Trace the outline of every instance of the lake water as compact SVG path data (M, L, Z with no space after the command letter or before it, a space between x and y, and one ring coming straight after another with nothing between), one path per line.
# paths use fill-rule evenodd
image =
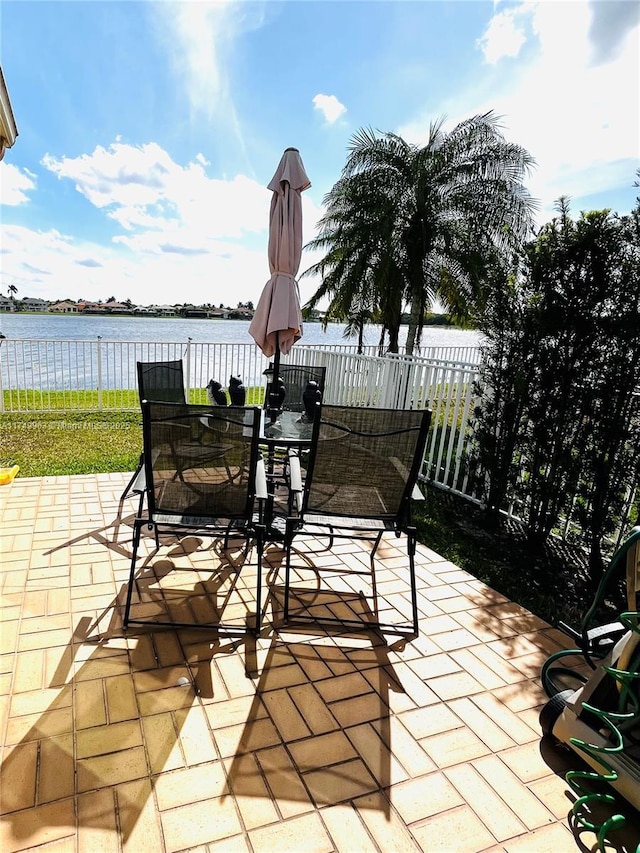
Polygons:
M39 340L95 340L99 336L105 341L134 341L185 342L189 339L201 343L253 343L248 331L249 321L164 318L109 317L97 315L82 316L49 314L22 314L0 313L0 332L8 338ZM423 332L422 347L459 347L476 346L480 338L479 332L442 327L426 327ZM344 339L344 325L331 323L324 332L320 323L306 323L301 343L309 345L320 344L357 344L357 338ZM369 326L365 332L365 345L377 346L380 334L380 326ZM406 340L407 326L402 326L399 343L403 346Z

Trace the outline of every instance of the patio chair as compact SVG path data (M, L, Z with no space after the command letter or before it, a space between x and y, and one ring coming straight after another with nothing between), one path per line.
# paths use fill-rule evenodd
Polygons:
M309 466L303 487L300 514L287 518L285 538L285 566L284 621L291 621L290 602L292 586L292 552L295 539L300 536L329 536L329 551L335 539L362 539L373 542L370 558L370 571L356 569L357 559L344 562L342 569L345 576L370 574L373 602L370 607L363 607L364 594L359 591L340 596L337 610L320 592L319 579L313 590L296 588L296 597L306 599L306 604L292 616L296 620L387 631L415 637L419 633L414 559L416 544L416 531L410 522L411 500L416 497L417 478L423 461L431 414L430 410L395 410L324 405L316 419ZM411 619L407 627L379 619L374 559L385 530L406 537ZM295 567L297 573L312 570L319 575L323 568L308 561ZM354 610L370 614L357 620Z
M169 586L174 570L161 569L158 576L146 567L136 578L136 562L143 527L154 532L156 551L160 546L160 534L222 538L222 552L228 551L230 536L240 536L246 540L248 554L250 539L256 539L257 575L255 590L255 632L260 631L262 557L264 530L259 513L254 516L254 504L267 499L263 464L259 453L260 409L239 407L213 408L191 404L142 402L143 432L148 517L137 517L134 523L133 546L123 624L168 625L174 627L206 627L243 633L247 629L223 622L222 616L230 595L239 583L231 564L221 566L212 577L204 578L201 560L194 572L195 582L190 590ZM131 616L134 589L138 591L135 609L143 614ZM225 454L211 453L223 439ZM241 601L245 606L251 595L243 587ZM146 618L151 610L154 617L158 611L167 618ZM236 473L230 479L228 469L233 468ZM197 619L204 613L204 621Z
M300 413L303 418L305 409L304 395L309 381L315 382L321 398L316 402L321 402L325 386L326 366L311 366L280 363L277 376L284 382L285 394L282 411ZM272 453L271 476L275 479L275 483L290 487L291 481L290 465L292 466L294 479L300 476L300 466L299 451L287 451L283 449L275 448ZM269 391L273 374L273 368L271 364L265 372L268 378L267 387L265 394L264 408L268 411Z
M285 395L283 407L284 411L305 412L303 396L309 381L315 381L322 396L325 386L326 366L311 366L280 363L277 376L283 381L285 388ZM273 375L273 368L271 364L265 373L268 378L268 386ZM268 397L268 388L265 397L265 408L267 407Z
M137 362L137 379L140 404L144 400L186 404L183 364L182 360L172 360L155 362ZM139 505L138 516L141 513L144 501L145 487L143 454L140 454L138 465L121 496L120 501L124 500L128 494L134 494L139 496Z

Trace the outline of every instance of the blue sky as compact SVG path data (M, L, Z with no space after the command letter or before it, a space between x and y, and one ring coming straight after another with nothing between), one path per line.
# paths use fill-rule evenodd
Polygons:
M333 0L129 2L1 0L0 13L2 66L20 136L0 164L2 195L2 263L0 293L15 283L19 296L84 299L128 298L139 304L186 302L234 305L247 300L256 302L269 273L267 261L268 183L286 146L298 147L313 186L303 194L305 240L310 240L322 211L323 196L340 176L350 138L361 126L396 132L419 145L432 121L446 115L447 126L491 108L502 117L505 137L526 147L538 163L526 184L539 202L539 225L552 217L554 199L569 194L573 212L604 206L626 214L638 194L632 185L640 157L640 5L632 0L555 0L493 3L480 0L361 2ZM300 283L303 302L319 283L305 278ZM304 252L301 272L318 258Z

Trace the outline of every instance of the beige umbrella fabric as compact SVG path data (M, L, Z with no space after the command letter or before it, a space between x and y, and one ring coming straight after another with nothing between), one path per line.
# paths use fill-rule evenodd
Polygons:
M298 288L296 279L302 252L302 212L301 193L310 186L299 152L294 148L287 148L268 187L273 193L270 210L269 226L268 258L271 275L262 292L248 331L267 358L275 355L274 378L276 378L280 352L287 355L294 343L302 337L303 330Z

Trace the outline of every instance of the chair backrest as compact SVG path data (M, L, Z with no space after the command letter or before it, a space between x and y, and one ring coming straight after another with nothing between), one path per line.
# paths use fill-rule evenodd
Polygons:
M394 520L399 528L408 522L412 493L423 462L431 414L429 410L404 410L323 405L315 422L311 457L306 479L303 500L303 513Z
M255 494L255 481L259 447L261 409L257 407L213 407L191 404L152 402L144 400L142 404L144 455L148 502L151 521L159 515L180 517L185 524L192 525L215 519L242 519L251 520Z
M303 395L309 381L315 381L322 395L324 391L326 370L326 366L311 366L287 364L280 364L278 374L284 384L286 393L283 406L284 410L300 412L304 411ZM265 408L267 404L268 394L265 394ZM272 374L267 373L269 382Z
M174 360L170 361L150 362L137 362L138 389L141 401L146 400L151 401L186 404L183 365L182 360Z

